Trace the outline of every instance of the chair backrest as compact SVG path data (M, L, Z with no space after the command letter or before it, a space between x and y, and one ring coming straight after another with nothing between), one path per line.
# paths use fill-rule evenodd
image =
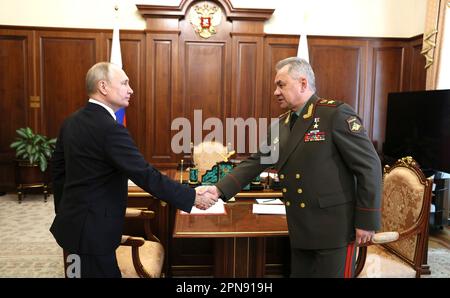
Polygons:
M398 160L393 166L388 166L384 167L383 182L382 223L382 227L381 231L397 231L400 235L399 240L391 243L383 244L386 249L399 257L412 266L420 275L426 254L428 238L428 226L431 198L432 182L426 178L413 158L406 157Z
M199 173L204 174L208 170L212 168L216 163L226 160L228 152L227 148L222 144L217 142L211 141L206 141L194 146L193 151L193 159L195 164L199 171Z

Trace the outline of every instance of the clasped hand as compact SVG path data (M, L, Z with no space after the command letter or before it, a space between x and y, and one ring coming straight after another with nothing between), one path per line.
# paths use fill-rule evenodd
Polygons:
M196 193L195 204L194 202L195 207L196 207L202 210L206 210L212 206L217 202L219 197L219 193L217 187L213 186L200 186L195 188Z

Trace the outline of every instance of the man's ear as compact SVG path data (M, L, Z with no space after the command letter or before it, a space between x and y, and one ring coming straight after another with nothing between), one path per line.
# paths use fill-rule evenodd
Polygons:
M301 93L305 92L308 88L308 82L306 78L302 77L299 78L300 88L299 86Z
M106 81L102 80L101 79L98 83L98 88L99 92L103 95L106 95L107 94Z

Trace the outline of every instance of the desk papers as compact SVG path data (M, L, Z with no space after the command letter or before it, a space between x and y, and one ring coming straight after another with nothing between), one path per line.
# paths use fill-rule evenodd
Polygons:
M286 213L285 207L284 205L264 204L253 204L253 213L256 214L272 214L285 215Z
M194 206L191 210L191 212L190 214L200 214L206 215L211 214L226 214L225 207L224 209L224 204L223 200L219 199L213 206L206 210L201 210ZM188 212L180 211L180 214L189 214Z

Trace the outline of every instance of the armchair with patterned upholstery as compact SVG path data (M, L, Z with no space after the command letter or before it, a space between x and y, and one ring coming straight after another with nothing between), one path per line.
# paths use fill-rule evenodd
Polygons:
M412 157L406 157L398 160L394 165L384 167L383 180L382 219L381 232L390 231L397 231L399 235L398 240L382 244L365 246L359 247L357 264L355 275L359 277L418 277L422 274L429 274L430 272L426 265L428 234L428 224L430 211L432 182L426 178Z
M122 238L121 244L116 251L116 256L123 278L131 277L152 278L162 277L162 271L164 260L164 248L157 237L152 232L150 226L150 220L155 217L154 211L136 209L132 208L127 208L125 218L135 218L142 219L144 226L145 234L146 238L123 235Z

